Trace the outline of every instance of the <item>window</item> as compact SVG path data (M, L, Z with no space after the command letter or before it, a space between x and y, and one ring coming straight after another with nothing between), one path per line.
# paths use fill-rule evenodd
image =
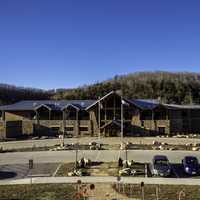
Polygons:
M187 111L182 111L182 117L187 117Z
M78 130L83 131L88 131L88 127L80 127L80 129Z
M73 131L74 129L74 127L67 127L66 126L65 131Z
M158 130L159 134L165 134L165 127L158 127Z

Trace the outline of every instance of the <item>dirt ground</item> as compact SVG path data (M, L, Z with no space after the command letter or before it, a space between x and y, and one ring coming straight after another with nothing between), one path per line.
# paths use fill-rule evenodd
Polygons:
M117 176L118 174L118 164L115 162L108 162L106 163L100 163L99 165L95 165L91 166L88 170L92 176Z
M130 198L124 195L118 193L113 189L112 185L108 184L96 184L94 190L89 190L88 195L89 193L89 200L115 200L113 199L120 200L130 200L128 199L134 200L138 200L140 199L136 199Z

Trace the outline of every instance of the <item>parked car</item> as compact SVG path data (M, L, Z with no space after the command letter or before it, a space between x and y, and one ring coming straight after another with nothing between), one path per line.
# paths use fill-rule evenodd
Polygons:
M152 160L152 161L149 166L151 173L154 176L160 176L165 177L170 176L171 172L171 166L168 159L165 155L155 155Z
M194 156L185 156L182 161L183 168L185 173L189 175L196 175L200 173L199 163L197 158Z

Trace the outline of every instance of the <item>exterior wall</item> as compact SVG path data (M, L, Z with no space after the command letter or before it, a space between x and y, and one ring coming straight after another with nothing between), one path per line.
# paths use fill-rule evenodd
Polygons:
M9 137L16 137L20 135L38 135L49 134L62 133L65 129L67 134L77 135L82 136L86 135L95 136L99 135L98 103L89 110L89 119L83 117L76 121L76 115L74 115L74 118L66 118L71 120L66 120L63 124L63 120L48 120L50 116L48 112L47 115L46 120L32 120L34 115L34 111L19 111L5 112L5 121L0 121L0 138ZM164 130L165 134L188 133L200 133L200 109L171 109L171 108L167 110L167 108L162 106L157 107L153 112L150 110L145 110L141 111L138 107L124 105L124 132L130 133L129 132L138 134L143 133L159 133L160 129ZM113 95L107 97L101 101L101 115L100 113L101 121L101 127L102 127L110 123L113 119L120 121L121 119L121 97L113 94ZM52 129L56 129L55 133ZM43 108L39 110L42 112ZM46 109L43 110L48 111ZM59 115L61 117L60 112ZM63 127L65 124L65 128Z
M22 134L22 121L6 121L6 136L7 138L20 137Z
M191 110L190 113L191 120L190 124L191 128L191 132L196 133L200 133L200 110L196 109L195 110Z
M0 139L5 139L6 137L6 132L5 125L5 121L0 121Z
M8 121L16 121L20 120L29 119L31 118L31 114L30 111L15 111L11 112L5 112L5 120Z
M90 112L89 110L90 115L91 127L91 133L93 136L97 136L99 131L98 121L96 120L98 120L95 114L95 111L96 111L97 114L97 111L95 110L91 110Z
M157 132L159 132L159 128L163 128L161 127L165 128L165 134L170 134L170 120L155 120L154 123L155 121L154 125L155 124L154 130Z
M160 119L156 120L152 120L152 116L149 116L148 119L142 120L140 118L140 114L139 110L135 112L132 118L131 124L136 127L132 129L135 131L133 132L140 133L155 132L155 133L159 131L159 127L161 127L165 128L165 134L169 134L170 132L170 121L168 119L162 120Z
M34 131L34 129L33 122L28 120L23 120L22 123L22 134L25 135L33 135Z
M16 138L22 136L22 121L0 121L0 139L11 138Z
M40 121L34 120L24 120L22 124L23 124L23 134L28 135L36 134L34 135L41 134L53 134L52 129L53 128L58 128L58 133L61 132L63 132L63 120L38 120ZM77 129L81 136L82 135L91 135L92 131L92 127L91 122L90 120L79 120L78 122L75 120L66 120L65 123L65 128L71 127L74 130L72 131L66 131L68 134L77 135ZM79 130L83 127L88 130L86 131L81 131Z

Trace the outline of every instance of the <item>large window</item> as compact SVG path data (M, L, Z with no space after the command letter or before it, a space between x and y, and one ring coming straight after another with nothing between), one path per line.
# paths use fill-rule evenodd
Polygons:
M140 120L152 120L152 111L150 110L146 110L148 111L142 111L140 116Z
M49 120L49 109L47 109L47 108L43 106L41 107L37 110L39 117L40 120Z
M80 111L79 114L79 120L89 120L89 113L86 111Z
M166 117L167 115L166 110L163 109L161 110L154 111L154 119L157 120L164 120L168 117Z

